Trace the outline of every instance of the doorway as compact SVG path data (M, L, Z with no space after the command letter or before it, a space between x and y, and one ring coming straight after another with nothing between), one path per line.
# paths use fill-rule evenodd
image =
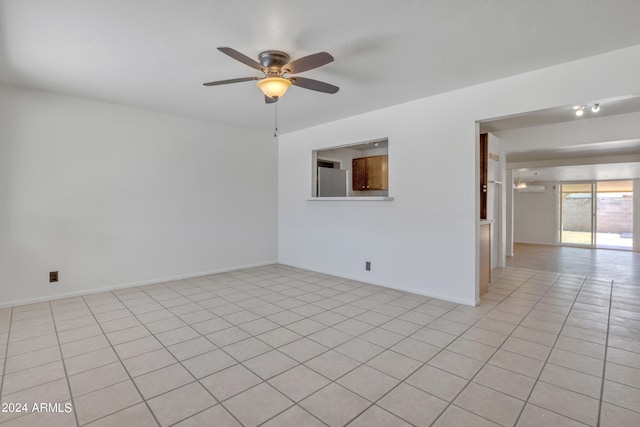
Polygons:
M560 229L560 243L564 245L632 250L633 243L633 184L631 180L625 181L604 181L561 184L560 193L560 210L561 214Z

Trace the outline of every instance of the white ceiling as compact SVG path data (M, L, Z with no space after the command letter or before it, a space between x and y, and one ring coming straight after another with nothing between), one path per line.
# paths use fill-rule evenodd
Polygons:
M528 183L545 182L564 182L587 181L625 180L634 179L640 179L640 163L636 162L628 163L593 164L589 165L571 165L559 167L541 168L528 168L514 169L513 174L514 182L524 182Z
M518 181L530 183L543 182L594 181L640 179L640 134L637 139L603 141L555 147L550 149L539 149L506 153L508 168L512 168L514 181ZM573 106L564 106L480 122L480 132L497 132L525 128L568 122L595 119L601 117L632 113L640 111L640 97L630 96L594 101L600 103L601 109L595 114L588 107L582 117L576 116Z
M482 121L480 123L480 132L497 132L529 127L547 125L558 123L586 120L593 118L603 117L636 112L640 112L640 96L630 95L629 96L595 100L590 101L583 110L584 114L581 117L576 115L575 105L560 106L553 108ZM592 109L596 102L600 108L598 112L593 112Z
M640 14L639 0L592 1L576 0L511 0L422 1L354 0L244 0L238 3L226 0L0 0L0 81L45 90L266 131L273 129L274 105L266 105L253 81L218 87L202 87L206 81L258 75L252 69L216 51L217 46L230 46L255 59L260 51L271 49L284 50L296 58L320 51L329 51L336 61L302 76L326 81L342 88L335 96L293 87L278 104L280 132L287 132L446 91L606 52L640 43L637 19Z
M518 181L531 183L538 182L596 181L640 179L640 164L637 160L640 156L640 139L629 140L600 142L559 147L552 149L545 149L511 153L507 154L507 162L516 167L512 169L514 181ZM557 166L540 166L546 163L553 163ZM606 157L610 163L602 163Z
M507 153L507 162L512 163L535 162L550 160L585 159L592 158L601 158L604 156L637 156L640 152L640 139L599 142L558 147L553 149L545 149Z

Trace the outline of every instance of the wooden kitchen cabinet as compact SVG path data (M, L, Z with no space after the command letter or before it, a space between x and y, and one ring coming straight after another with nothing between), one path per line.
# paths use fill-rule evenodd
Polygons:
M352 179L353 177L352 187L354 191L365 191L367 183L366 164L366 158L356 158L352 160Z
M388 155L373 156L352 159L352 168L353 182L352 187L354 191L388 190Z
M488 144L488 133L484 133L480 135L480 163L479 167L480 177L480 219L483 220L487 219L487 201L488 179L488 161L489 157Z

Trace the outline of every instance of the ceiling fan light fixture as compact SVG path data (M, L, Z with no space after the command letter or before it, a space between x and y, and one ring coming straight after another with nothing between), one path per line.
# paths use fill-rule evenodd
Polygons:
M289 87L291 86L292 82L288 79L281 77L267 77L257 81L257 85L267 97L272 98L278 98L284 95Z

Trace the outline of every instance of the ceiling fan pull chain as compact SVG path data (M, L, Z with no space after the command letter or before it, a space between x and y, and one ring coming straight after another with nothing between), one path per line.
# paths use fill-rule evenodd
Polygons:
M274 138L277 139L278 133L278 102L275 102L275 113L274 134Z

